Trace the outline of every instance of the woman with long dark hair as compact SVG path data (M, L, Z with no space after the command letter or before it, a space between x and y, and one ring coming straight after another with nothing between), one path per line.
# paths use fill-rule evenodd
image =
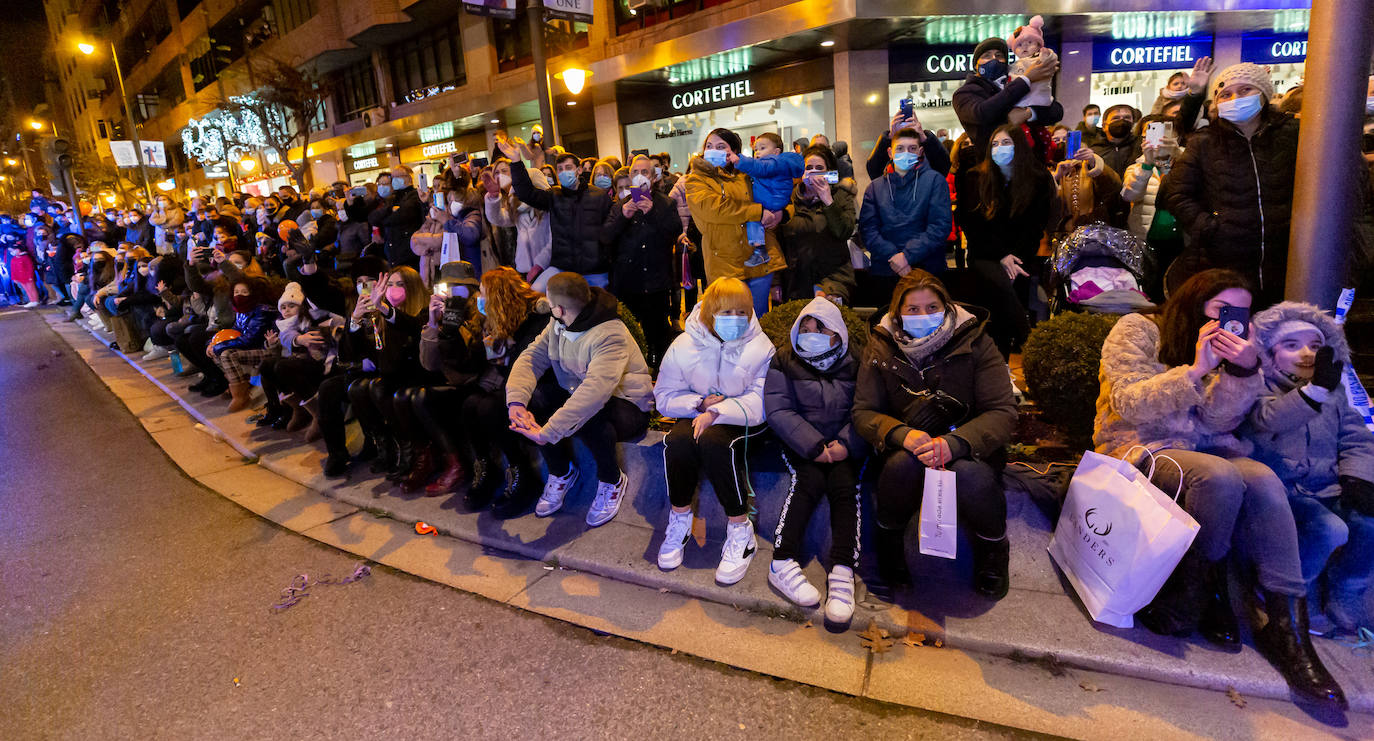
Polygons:
M989 330L1004 358L1016 350L1029 334L1030 325L1024 300L1017 294L1026 294L1032 289L1031 278L1035 271L1036 255L1050 218L1050 207L1055 191L1053 179L1036 156L1019 127L1004 125L994 131L982 161L975 168L960 171L956 185L958 200L955 220L966 236L969 265L981 286L979 302L991 311Z
M1154 481L1165 492L1179 491L1178 502L1201 525L1195 541L1153 602L1136 615L1155 634L1185 636L1199 629L1205 639L1229 651L1240 651L1239 631L1227 592L1226 559L1235 547L1252 566L1262 599L1253 614L1256 647L1280 671L1298 696L1344 708L1344 695L1311 646L1296 527L1284 485L1269 468L1247 456L1251 447L1232 434L1266 388L1252 331L1232 332L1220 320L1222 313L1248 312L1254 299L1249 284L1238 272L1215 269L1196 274L1177 289L1158 315L1128 314L1118 321L1103 344L1094 441L1098 452L1139 462L1141 449L1170 457L1179 465L1159 464Z

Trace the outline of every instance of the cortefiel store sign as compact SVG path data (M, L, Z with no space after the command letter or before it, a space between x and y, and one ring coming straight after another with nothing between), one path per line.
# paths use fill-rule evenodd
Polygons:
M1211 36L1177 39L1115 41L1098 38L1093 41L1093 72L1101 72L1192 68L1197 60L1212 53L1213 40Z
M664 81L640 80L621 80L616 83L617 103L622 124L655 120L765 100L770 100L833 88L833 61L827 56L778 68L758 69L741 75L683 84L671 84Z
M752 98L755 94L751 80L747 78L729 83L713 85L708 87L686 92L673 94L670 100L673 110L680 111L700 108L714 104L728 103L732 101Z

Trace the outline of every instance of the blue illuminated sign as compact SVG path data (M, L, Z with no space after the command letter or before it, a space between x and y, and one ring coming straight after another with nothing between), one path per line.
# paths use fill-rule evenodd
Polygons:
M1307 52L1307 34L1243 34L1241 44L1241 61L1261 64L1304 62Z
M1212 53L1213 39L1210 35L1176 39L1154 39L1127 41L1117 41L1101 38L1094 39L1092 71L1101 72L1191 68L1197 60Z

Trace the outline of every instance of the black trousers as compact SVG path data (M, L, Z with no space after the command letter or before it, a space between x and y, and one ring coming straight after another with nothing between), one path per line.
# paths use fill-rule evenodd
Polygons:
M987 540L998 540L1006 534L1007 505L1004 491L993 467L984 462L961 457L945 467L955 473L958 520L975 535ZM903 448L886 454L882 459L875 500L876 517L879 527L888 530L904 530L920 509L926 468L916 457Z
M649 364L656 365L666 351L671 338L670 318L671 314L670 292L666 290L646 293L635 293L627 291L617 296L641 324L649 353L652 357Z
M329 455L348 457L349 453L346 443L345 421L347 408L350 402L349 390L352 385L371 376L357 371L333 374L322 381L318 388L319 414L317 418Z
M767 426L759 425L750 428L725 424L712 425L698 439L694 439L691 419L683 419L676 422L666 437L664 455L670 503L677 508L691 506L703 469L728 517L748 515L752 489L749 481L745 450L747 439L761 434Z
M259 367L260 382L270 406L279 406L281 397L288 394L294 394L303 399L314 395L324 378L324 363L306 355L268 356Z
M188 362L203 373L208 378L223 380L227 383L222 370L214 361L206 356L206 350L210 340L219 329L202 324L194 324L187 327L180 337L176 339L176 347L184 362Z
M572 438L579 440L589 449L596 463L598 480L603 483L617 483L621 474L615 444L642 436L647 429L648 414L627 400L612 396L601 409L570 437L556 443L540 445L539 449L551 476L564 476L570 471L573 456ZM550 371L540 381L526 407L541 425L568 400L570 394L558 385Z
M463 404L473 387L446 386L423 386L399 389L393 396L393 404L396 414L397 427L402 430L400 436L410 440L420 440L427 439L437 445L445 455L469 457L470 453L464 430L473 422L462 415Z
M1027 306L1017 294L1030 289L1032 281L1024 276L1014 282L1010 279L999 261L975 259L971 261L971 269L975 276L980 298L973 302L988 309L990 313L988 325L989 332L1004 357L1018 351L1028 336L1031 328ZM1022 266L1029 272L1034 273L1034 266L1028 263Z
M390 436L404 442L414 442L418 426L411 424L411 418L401 420L396 413L394 399L396 392L404 386L404 379L394 375L377 375L358 379L349 385L347 394L355 415L366 434L373 439Z
M506 400L506 390L503 386L490 392L475 392L468 395L462 402L460 417L467 424L474 426L480 433L469 437L474 456L494 460L502 454L510 467L531 466L531 445L528 439L509 429L509 416Z
M791 488L781 511L773 556L774 560L797 559L811 517L822 497L828 500L831 536L830 560L832 565L842 565L856 568L859 556L859 464L852 457L836 463L820 463L797 456L789 450L782 454L792 476Z

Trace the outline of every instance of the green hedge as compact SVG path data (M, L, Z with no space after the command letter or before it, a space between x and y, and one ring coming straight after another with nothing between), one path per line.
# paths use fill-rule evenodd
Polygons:
M790 341L791 328L804 307L810 303L810 299L800 299L785 303L775 307L760 318L760 324L764 332L778 349L785 348ZM840 306L839 308L848 330L851 345L857 357L867 343L869 334L867 322L848 307Z
M1046 421L1064 431L1072 444L1091 447L1096 402L1099 391L1099 372L1102 344L1120 316L1111 314L1065 313L1038 324L1023 346L1023 367L1028 391Z

